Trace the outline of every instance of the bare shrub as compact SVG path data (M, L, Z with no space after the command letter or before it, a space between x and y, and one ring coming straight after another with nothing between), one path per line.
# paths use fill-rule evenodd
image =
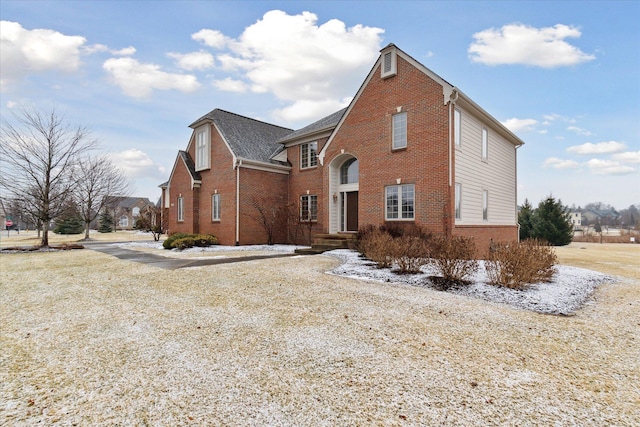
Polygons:
M357 243L358 251L366 258L376 263L379 268L390 268L394 259L393 254L395 251L394 239L385 231L373 227L363 232L361 232Z
M554 249L545 242L538 240L529 239L522 242L500 243L493 243L491 251L485 263L485 269L490 283L516 289L524 289L529 284L541 282L547 282L551 280L555 271L554 266L557 261Z
M416 274L421 272L421 267L429 263L430 253L430 245L429 240L423 237L409 235L396 238L393 243L393 258L398 267L399 272L403 274Z
M440 273L445 285L461 284L468 283L468 279L478 270L477 250L473 238L458 236L453 236L449 238L443 236L433 238L433 243L432 262Z

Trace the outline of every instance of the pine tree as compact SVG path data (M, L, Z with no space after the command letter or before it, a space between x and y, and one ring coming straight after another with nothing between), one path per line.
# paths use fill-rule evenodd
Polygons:
M84 224L81 218L76 215L74 215L63 219L57 223L53 231L57 234L62 234L66 235L71 234L81 234L84 230Z
M113 218L109 212L109 211L105 209L100 216L99 222L99 226L98 231L101 233L105 233L112 232L114 223Z
M528 239L532 237L533 229L533 222L534 210L528 199L526 199L518 215L518 222L520 226L519 235L520 240L524 240Z
M568 210L562 206L561 200L557 200L549 195L546 199L540 202L533 216L533 232L531 237L542 239L554 246L561 246L569 244L572 240L573 234L572 226Z

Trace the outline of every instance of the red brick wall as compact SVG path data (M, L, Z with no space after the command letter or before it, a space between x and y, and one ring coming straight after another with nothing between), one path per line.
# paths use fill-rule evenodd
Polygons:
M177 159L176 167L169 185L169 198L170 206L168 210L168 218L167 225L170 235L177 232L188 233L193 233L193 194L191 188L191 176L184 163L181 159ZM177 222L177 198L182 196L184 201L183 204L184 208L183 215L184 221Z
M288 159L292 166L291 175L289 181L289 203L296 212L295 219L298 219L300 214L300 198L304 195L316 195L318 199L318 221L311 224L290 224L290 236L293 240L292 243L301 244L310 244L310 236L312 239L313 234L323 233L328 230L328 220L326 192L325 188L323 184L326 166L322 167L319 163L316 167L304 169L300 168L301 155L300 157L301 144L288 148ZM328 138L323 138L318 141L318 152L322 149ZM297 226L297 234L295 229Z
M491 241L498 242L509 242L518 240L518 226L514 226L486 225L488 226L474 225L468 226L456 226L453 230L453 234L468 237L472 237L480 256L483 257L487 254Z
M397 75L384 80L380 78L380 70L376 69L370 81L364 89L326 152L325 166L344 149L358 158L360 162L359 205L359 226L370 224L379 225L385 221L385 185L395 185L399 177L402 184L415 184L415 202L416 214L415 223L433 232L442 233L451 225L450 191L448 183L448 160L449 140L448 107L444 105L442 87L398 56L397 65ZM402 106L402 111L407 113L407 149L392 151L391 146L392 116Z

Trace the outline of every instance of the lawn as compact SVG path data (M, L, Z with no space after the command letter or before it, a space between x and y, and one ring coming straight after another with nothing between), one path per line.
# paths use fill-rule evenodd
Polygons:
M557 249L561 262L626 276L600 287L590 302L572 317L542 315L504 305L414 286L358 280L327 274L339 261L327 256L301 256L168 271L115 258L89 250L0 255L2 274L0 281L0 425L54 424L69 425L450 425L638 425L640 354L637 340L640 333L640 284L637 279L637 246L615 246L628 260L610 251L581 244Z

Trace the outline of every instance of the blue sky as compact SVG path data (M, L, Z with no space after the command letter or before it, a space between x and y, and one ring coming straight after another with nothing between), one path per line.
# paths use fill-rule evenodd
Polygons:
M13 110L25 107L49 110L54 106L70 122L88 126L104 148L132 179L136 195L158 199L157 185L167 180L178 150L186 148L190 134L189 124L215 107L295 129L342 108L354 96L383 46L391 42L464 92L527 143L518 152L519 203L528 198L534 205L551 193L568 205L600 201L622 209L640 201L640 1L579 2L479 2L352 2L324 1L320 2L88 1L0 1L1 115L9 120Z

